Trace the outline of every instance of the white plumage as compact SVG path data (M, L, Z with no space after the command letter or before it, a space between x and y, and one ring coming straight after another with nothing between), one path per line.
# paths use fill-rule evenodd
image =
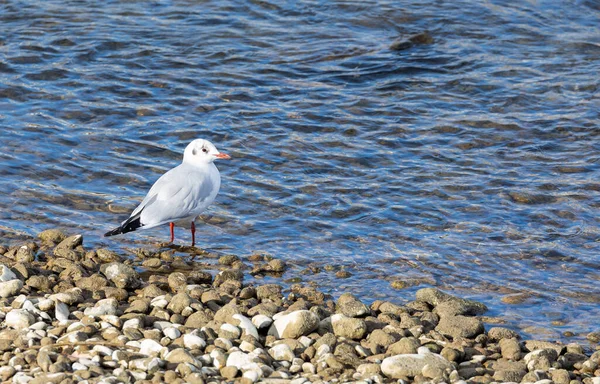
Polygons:
M220 173L213 162L217 159L230 159L228 155L219 152L213 144L206 140L198 139L191 142L185 149L182 163L164 174L156 181L144 199L128 218L118 227L106 233L105 237L130 232L140 228L145 229L154 227L169 223L171 231L171 241L175 240L173 229L175 223L183 225L190 225L192 236L192 246L195 246L195 219L215 200L220 188Z

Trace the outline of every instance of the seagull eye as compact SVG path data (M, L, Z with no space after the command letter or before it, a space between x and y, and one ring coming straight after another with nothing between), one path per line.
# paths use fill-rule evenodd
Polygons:
M203 147L202 152L207 153L208 151L205 147L204 149Z

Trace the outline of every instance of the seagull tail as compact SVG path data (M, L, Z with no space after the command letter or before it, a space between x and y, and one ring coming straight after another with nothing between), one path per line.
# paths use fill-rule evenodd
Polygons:
M123 234L134 231L142 226L140 220L140 215L138 214L131 217L121 224L119 227L115 228L104 234L105 237L114 236L114 235Z

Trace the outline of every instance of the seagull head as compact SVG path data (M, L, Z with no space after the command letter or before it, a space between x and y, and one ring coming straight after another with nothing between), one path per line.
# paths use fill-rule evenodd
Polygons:
M212 163L215 159L228 159L231 157L224 153L219 152L213 144L207 140L197 139L188 144L184 152L184 156L183 161L190 164L199 165Z

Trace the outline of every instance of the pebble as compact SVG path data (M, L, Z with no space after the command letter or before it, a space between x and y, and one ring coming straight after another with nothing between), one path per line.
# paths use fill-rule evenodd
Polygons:
M57 237L44 242L37 261L38 247L29 244L24 248L12 247L11 264L19 252L28 267L0 264L0 296L4 296L0 311L0 348L4 362L0 367L0 378L3 382L69 384L77 382L91 383L144 382L203 383L232 381L248 384L261 381L273 384L315 382L402 383L449 382L454 383L504 381L567 384L572 383L597 384L599 351L592 356L579 344L565 345L536 340L519 341L519 333L505 327L492 327L486 332L478 316L485 311L485 304L459 298L433 288L418 290L415 301L402 305L377 300L369 307L351 293L342 293L336 301L312 287L294 284L286 297L284 287L274 283L271 276L268 284L244 283L244 260L234 257L221 260L228 266L213 279L209 272L188 269L194 262L180 260L176 249L140 252L145 258L129 260L110 250L84 250L81 235ZM168 275L139 275L136 270L146 268L176 270ZM271 261L261 267L262 272L285 271L285 263ZM592 332L587 339L596 340Z

